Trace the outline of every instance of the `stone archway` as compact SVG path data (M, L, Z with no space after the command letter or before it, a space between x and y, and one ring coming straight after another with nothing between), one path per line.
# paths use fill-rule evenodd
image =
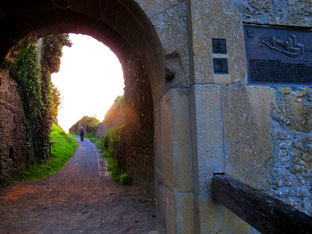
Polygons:
M148 19L138 5L133 1L129 1L125 2L121 1L55 1L46 2L40 1L31 1L26 4L18 2L19 1L2 4L0 25L5 36L0 39L0 57L1 62L9 52L11 48L24 38L31 34L38 38L48 35L62 33L80 33L89 35L104 43L112 49L118 57L121 63L123 68L126 85L135 87L135 91L140 90L137 95L144 95L148 110L144 110L145 106L140 106L140 100L134 97L132 88L129 88L125 95L131 96L132 105L137 106L136 111L144 113L141 116L148 116L148 121L142 121L143 125L150 133L148 142L152 148L151 152L154 153L153 147L154 143L154 127L156 123L153 124L154 114L157 111L153 108L153 104L158 99L164 89L164 56L162 47L157 35ZM154 154L149 160L153 161L146 166L151 172L146 180L140 182L154 187ZM146 172L142 169L138 174ZM139 174L138 179L144 177Z

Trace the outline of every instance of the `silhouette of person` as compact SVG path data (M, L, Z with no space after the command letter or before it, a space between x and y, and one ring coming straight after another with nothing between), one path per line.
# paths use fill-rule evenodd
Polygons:
M83 127L81 127L81 129L79 131L81 141L85 141L84 140L85 131Z

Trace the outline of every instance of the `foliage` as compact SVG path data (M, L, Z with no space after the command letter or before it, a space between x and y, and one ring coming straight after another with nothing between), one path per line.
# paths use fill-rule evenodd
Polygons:
M58 109L61 103L61 96L59 90L52 84L51 79L51 74L59 71L61 60L62 54L62 50L63 46L71 47L72 43L69 41L68 34L60 34L56 35L52 35L44 38L43 41L41 51L41 77L43 85L44 92L43 93L43 97L45 105L45 118L52 122L56 122L56 118L58 114Z
M34 43L34 38L27 39L27 38L13 49L10 55L13 61L7 61L6 66L17 83L18 87L18 91L21 97L26 120L26 138L25 150L26 158L31 159L33 154L37 163L47 159L49 155L49 136L53 120L55 120L57 113L57 109L60 103L60 96L56 89L54 89L51 80L51 73L57 71L60 63L61 51L63 45L70 45L67 34L61 34L43 39L43 45L41 49L41 61L38 60L38 49Z
M52 35L48 36L43 39L42 54L42 59L47 67L49 72L51 73L55 73L59 71L61 61L59 60L62 56L62 50L63 46L67 46L71 48L72 44L69 40L69 38L68 34L59 34L57 35Z
M18 86L18 91L21 96L24 111L26 119L26 125L27 139L25 152L29 158L33 153L36 160L39 161L43 158L46 158L48 153L48 138L49 136L40 131L43 118L43 108L44 104L42 96L41 84L39 80L39 67L37 59L38 57L38 53L36 48L34 44L30 44L28 47L22 48L18 56L10 67L10 71L12 76L16 81Z
M92 133L86 133L85 136L87 138L90 140L94 143L97 141L97 137Z
M93 136L95 135L97 128L100 123L100 121L95 117L84 116L72 126L69 131L74 133L78 133L79 127L82 126L83 126L86 131L86 136L89 133L93 134Z
M129 173L122 170L121 171L119 163L121 159L121 158L124 154L125 146L123 135L124 130L124 126L120 126L109 130L100 137L95 141L97 146L101 151L107 162L108 166L108 170L112 179L117 182L122 182L123 184L127 184L131 183L131 177Z
M76 150L78 146L78 144L74 136L65 133L60 127L53 123L52 127L52 131L50 135L51 142L56 142L52 146L52 158L48 160L45 164L41 164L35 163L25 170L17 177L13 180L9 181L4 185L6 185L15 181L30 181L37 180L45 178L54 173L60 170L66 163Z

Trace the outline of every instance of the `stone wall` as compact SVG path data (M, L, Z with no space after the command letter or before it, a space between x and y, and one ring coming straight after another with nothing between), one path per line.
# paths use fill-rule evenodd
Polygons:
M256 0L225 0L230 4L236 8L242 15L242 21L246 23L260 24L283 25L305 27L311 27L312 23L312 2L308 0L264 0L260 1Z
M244 97L245 100L250 100L249 104L257 107L260 112L250 111L245 111L251 108L243 108L246 110L240 112L242 116L245 112L247 123L250 119L256 122L249 126L256 126L247 130L249 133L243 135L258 138L257 141L260 146L254 145L254 155L257 159L251 160L251 157L247 157L248 161L254 164L248 163L248 171L253 170L258 176L257 181L253 179L244 179L255 186L263 189L271 195L276 197L304 212L311 215L312 206L311 181L312 170L311 157L311 137L312 133L311 122L312 113L311 104L311 95L312 89L308 87L294 86L287 88L276 86L268 87L245 86L246 93L237 96ZM271 25L305 27L312 27L312 2L303 0L275 1L268 0L262 1L241 1L235 0L227 2L232 6L240 13L242 22L260 25ZM253 93L254 100L245 99ZM261 150L258 154L256 153L257 149ZM227 99L226 103L232 102ZM236 108L241 105L237 103ZM256 87L259 93L255 92ZM257 134L252 134L253 130ZM241 178L248 178L244 176ZM262 169L259 168L263 165Z
M280 88L276 93L276 102L271 109L272 133L273 151L273 155L268 162L268 171L267 178L269 185L267 189L268 193L280 199L306 213L312 216L312 126L312 88Z
M25 118L22 106L22 102L19 94L17 90L17 86L15 81L9 76L8 72L1 71L0 74L0 137L0 183L5 181L15 175L23 169L29 162L34 160L29 158L25 158L23 153L26 140Z
M151 94L151 90L149 81L143 65L139 58L132 54L126 64L123 64L123 71L126 69L125 78L124 109L125 118L124 120L125 126L124 135L125 133L126 152L122 166L125 171L130 172L134 183L140 185L148 196L153 199L155 198L155 182L154 169L155 165L154 148L154 129L153 106L153 102Z

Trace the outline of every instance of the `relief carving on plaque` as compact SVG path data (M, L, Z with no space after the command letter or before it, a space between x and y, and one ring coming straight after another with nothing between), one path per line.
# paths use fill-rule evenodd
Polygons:
M277 37L272 37L271 39L267 40L262 40L262 44L268 48L281 54L289 58L302 59L304 55L304 44L297 41L297 38L295 34L292 34L288 39L284 41Z
M308 85L312 85L312 48L309 47L312 43L312 30L308 29L288 27L264 26L245 25L244 27L248 72L248 82L258 84Z

